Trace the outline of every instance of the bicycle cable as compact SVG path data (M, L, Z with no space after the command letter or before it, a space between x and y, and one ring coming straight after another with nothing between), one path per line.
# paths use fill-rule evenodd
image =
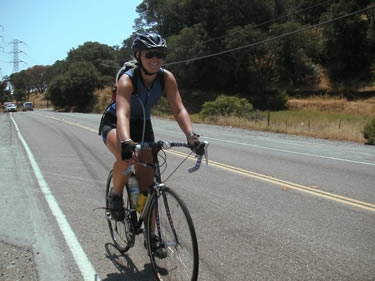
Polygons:
M190 152L181 162L168 176L165 180L163 180L164 183L168 181L171 176L178 170L176 169L179 169L186 160L190 157L193 152Z

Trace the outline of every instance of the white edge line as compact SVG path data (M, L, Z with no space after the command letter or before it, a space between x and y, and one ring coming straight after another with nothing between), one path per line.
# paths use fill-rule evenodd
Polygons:
M292 151L263 146L250 144L243 143L220 139L213 138L207 137L203 138L210 139L229 143L245 145L245 146L249 146L263 149L293 154L302 155L306 156L319 158L331 160L341 161L351 163L366 165L375 166L375 163L359 161L341 158L332 157L319 155L307 153L299 152Z
M247 146L258 148L266 150L270 150L275 151L292 154L307 156L312 157L325 159L339 161L358 164L366 165L375 166L375 163L360 161L353 160L341 158L333 157L326 156L313 154L293 151L280 149L258 145L255 145L246 143L227 140L209 137L207 136L202 136L202 139L210 139L223 142L242 145ZM160 130L159 131L169 132L170 131Z
M49 187L31 151L22 135L16 122L11 115L11 119L14 125L20 140L23 145L26 152L41 190L50 208L52 213L56 218L56 220L65 239L67 244L68 245L76 263L78 266L85 281L101 281L93 266L89 260L65 216L58 204Z

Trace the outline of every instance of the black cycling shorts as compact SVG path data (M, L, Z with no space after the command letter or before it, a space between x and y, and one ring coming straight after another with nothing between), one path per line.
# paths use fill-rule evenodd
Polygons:
M116 128L117 118L110 113L108 112L104 114L103 119L101 125L101 133L104 144L105 143L108 135L111 130ZM144 121L142 120L131 120L130 123L130 131L131 139L135 142L141 142L142 140L143 129ZM146 120L145 125L146 125L145 132L144 142L154 142L155 140L151 120Z

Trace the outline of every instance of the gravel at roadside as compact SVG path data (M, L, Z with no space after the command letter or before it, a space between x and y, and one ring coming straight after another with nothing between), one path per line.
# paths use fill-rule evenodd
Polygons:
M34 264L33 254L31 249L19 247L2 242L0 242L0 281L37 281L38 279L36 271Z
M10 119L10 113L0 114L0 157L1 161L0 178L0 196L1 200L0 207L0 281L34 281L38 280L38 276L32 248L33 234L31 230L29 213L31 213L26 203L30 200L30 196L21 192L23 185L20 174L16 174L20 169L25 175L27 170L25 168L26 162L23 157L23 152L17 144L17 138Z

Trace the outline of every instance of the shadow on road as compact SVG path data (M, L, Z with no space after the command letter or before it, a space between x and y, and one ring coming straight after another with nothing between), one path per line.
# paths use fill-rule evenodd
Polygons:
M107 258L111 260L111 262L115 265L119 272L114 273L110 273L101 281L121 281L125 280L130 281L146 281L155 280L153 270L151 264L145 264L143 269L139 269L132 260L126 253L124 254L118 251L116 247L112 243L107 243L105 246L107 253Z

